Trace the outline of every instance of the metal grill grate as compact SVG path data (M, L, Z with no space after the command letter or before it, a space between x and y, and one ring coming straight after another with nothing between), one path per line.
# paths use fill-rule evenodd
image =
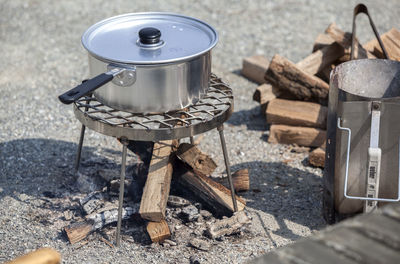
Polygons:
M76 117L85 125L92 129L104 134L118 137L124 136L130 139L143 140L155 140L178 138L189 136L207 131L221 124L228 119L233 109L233 100L232 89L217 76L212 74L209 88L206 95L196 103L184 109L163 113L131 113L114 109L102 104L93 97L87 96L80 99L76 102L74 108ZM123 131L117 131L119 129Z

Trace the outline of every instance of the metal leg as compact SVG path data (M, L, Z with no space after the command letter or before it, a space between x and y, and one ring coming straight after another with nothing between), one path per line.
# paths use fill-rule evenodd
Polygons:
M193 146L195 144L194 139L194 138L192 135L190 138L190 142Z
M219 133L221 142L226 169L228 177L228 181L230 186L232 199L235 213L236 212L238 211L234 188L232 178L230 169L230 165L227 151L226 146L223 130L223 125L222 125L217 128L217 129Z
M117 229L116 238L116 246L119 247L120 245L120 235L122 219L122 211L124 195L124 186L125 178L126 164L127 146L129 142L126 138L121 138L121 143L123 144L122 155L122 160L120 176L119 200L118 215Z
M75 175L76 175L79 169L80 163L81 154L82 150L83 143L85 131L86 126L82 125L81 130L79 142L76 158L75 163Z
M82 125L81 130L80 137L77 154L75 164L75 175L76 175L79 169L80 163L81 154L82 150L83 143L85 131L86 128L85 125ZM88 110L88 107L85 107L85 112L89 111ZM87 99L86 104L89 104L90 102L90 100L88 100ZM90 94L89 97L92 97L92 94ZM85 80L81 82L83 83L87 80Z

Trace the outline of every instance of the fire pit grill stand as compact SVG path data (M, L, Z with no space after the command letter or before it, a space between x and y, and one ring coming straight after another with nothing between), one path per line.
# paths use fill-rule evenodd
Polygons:
M122 217L122 206L123 200L127 147L129 140L157 142L163 140L179 139L189 137L192 145L194 141L193 136L199 134L204 133L212 129L217 128L220 138L227 174L231 192L234 211L237 211L237 204L231 176L230 165L223 130L223 123L229 118L233 111L233 100L232 89L217 76L212 74L209 88L206 95L197 102L183 109L165 113L131 113L114 109L101 103L91 96L87 96L80 99L74 103L74 112L75 116L82 124L77 154L75 164L75 173L77 173L79 168L84 136L86 127L105 135L115 137L119 139L123 146L122 151L122 162L120 176L118 219L116 235L116 245L120 246L120 233Z

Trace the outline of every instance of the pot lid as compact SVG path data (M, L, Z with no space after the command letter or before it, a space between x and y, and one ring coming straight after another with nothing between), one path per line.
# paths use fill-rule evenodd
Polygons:
M90 27L82 36L82 44L92 55L102 60L113 62L136 64L152 64L169 63L191 59L208 51L214 47L218 40L218 34L211 26L197 19L176 14L159 12L161 13L132 13L109 18L99 22Z

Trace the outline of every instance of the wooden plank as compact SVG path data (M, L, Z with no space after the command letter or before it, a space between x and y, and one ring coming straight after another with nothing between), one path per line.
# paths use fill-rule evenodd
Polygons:
M158 222L165 218L165 212L169 193L172 174L172 170L171 155L173 147L173 140L166 140L154 144L152 157L150 162L149 171L143 191L139 212L142 218L154 222Z
M296 144L300 146L316 147L320 146L325 142L326 138L326 131L317 128L303 127L298 127L283 125L277 125L275 124L270 126L270 133L268 141L270 143L292 144Z
M163 240L170 238L171 236L170 230L166 221L164 220L159 221L161 222L148 222L146 228L152 242L155 243L161 243L165 241Z
M327 111L327 107L321 105L316 103L308 102L286 100L277 98L269 102L266 112L267 123L272 124L277 124L297 126L311 127L322 128L326 128Z
M336 42L317 50L296 64L298 68L310 74L314 75L321 71L326 67L331 65L333 63L338 59L344 55L344 48Z
M279 90L285 91L290 93L299 100L319 102L320 103L326 105L328 96L329 86L327 83L317 77L310 74L298 68L295 64L283 57L277 54L273 58L264 78Z
M351 33L345 32L340 29L335 23L331 23L328 27L325 32L340 45L344 48L350 48L351 46L352 37ZM377 57L373 55L373 54L369 52L362 47L357 39L356 38L355 53L355 58L360 59L365 58L367 58L372 59Z
M335 42L332 37L329 36L331 35L324 33L320 34L319 34L315 40L314 43L313 47L312 52L314 52L325 47L330 45L334 43Z
M266 82L264 78L265 73L267 70L269 66L269 61L265 56L261 55L255 55L253 56L244 58L243 60L243 64L241 74L251 80L257 83L261 84Z
M235 191L239 192L242 191L247 191L250 189L249 170L247 169L242 169L238 170L233 173L232 174L233 183Z
M3 264L57 264L61 263L61 255L56 250L49 248L41 248L39 249L34 251L10 261Z
M197 146L186 143L180 144L176 153L177 156L188 165L191 167L196 174L201 174L205 176L211 175L215 169L216 169L217 165L211 157L199 150Z
M324 150L321 148L316 148L316 149L311 152L310 151L309 158L309 163L314 166L317 167L321 167L323 168L325 164L325 150Z
M384 45L390 59L400 61L400 31L395 28L392 28L392 29L385 33L381 35L381 39ZM383 58L383 53L377 40L374 37L374 39L370 41L364 45L363 46L366 50L370 52L379 58Z
M194 171L186 167L180 160L175 160L174 173L173 177L177 184L181 185L179 189L185 192L189 192L191 196L196 198L202 202L207 208L215 214L220 216L233 214L234 210L230 190L221 184L214 181L210 178L200 174L198 175L193 172ZM241 212L245 207L246 202L238 196L236 196L238 208Z

